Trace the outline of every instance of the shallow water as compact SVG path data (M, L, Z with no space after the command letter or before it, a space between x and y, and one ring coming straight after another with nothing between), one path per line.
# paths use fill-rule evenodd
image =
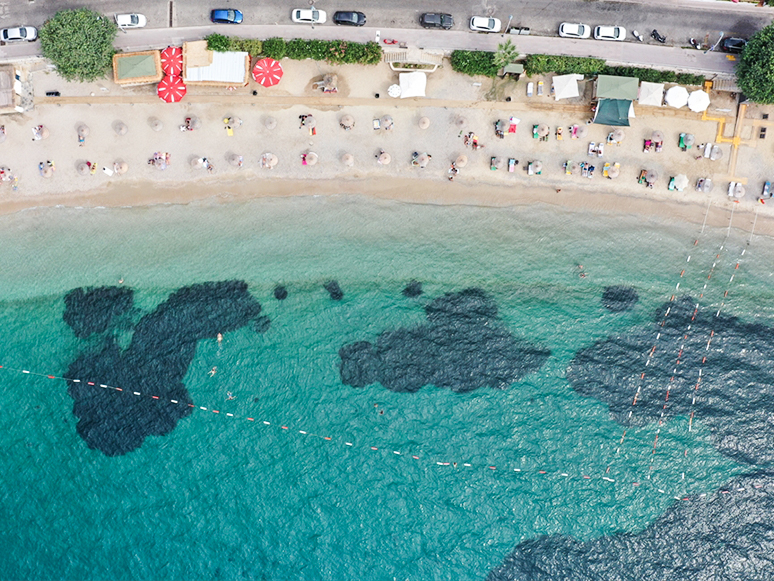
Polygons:
M586 540L621 531L641 531L682 495L713 491L745 469L717 452L699 416L689 433L685 416L661 427L657 454L652 453L658 417L645 426L629 428L619 452L622 427L611 419L606 403L579 395L569 387L566 371L576 352L610 336L653 323L655 310L675 292L704 293L701 305L769 326L773 305L769 263L774 255L772 240L735 231L715 230L630 216L589 214L539 207L500 209L406 205L358 198L262 199L241 204L90 210L65 209L33 210L0 218L0 444L4 485L0 490L1 543L0 578L130 579L483 579L521 540L558 532ZM249 325L200 341L182 382L196 407L166 436L149 436L135 451L112 457L88 447L78 433L67 383L60 378L80 354L97 350L108 336L127 349L136 323L179 289L204 281L243 280L272 325L262 334ZM396 393L376 384L357 389L341 382L339 350L348 343L377 340L382 331L421 326L427 319L423 307L439 297L469 288L479 288L498 305L497 321L515 338L551 350L543 366L503 391L484 387L464 394L428 385L414 393ZM74 288L118 285L134 289L134 312L102 336L79 340L63 320L64 296ZM604 288L615 284L634 288L640 298L631 310L613 313L600 303ZM422 282L423 295L410 299L400 292L413 279ZM344 299L334 302L322 284L338 280ZM277 283L287 286L289 298L277 302L272 292Z

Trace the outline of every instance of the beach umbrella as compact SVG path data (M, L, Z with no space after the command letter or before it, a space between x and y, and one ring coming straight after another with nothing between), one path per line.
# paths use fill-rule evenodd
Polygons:
M706 110L710 103L710 97L704 90L697 90L692 92L689 96L687 103L690 110L696 112L702 112Z
M494 160L493 164L495 168L500 169L504 168L505 162L504 158L500 157L496 157Z
M77 127L77 132L78 136L82 137L86 138L85 137L89 136L90 132L89 127L83 124L82 124Z
M189 126L191 130L196 130L201 128L202 124L201 125L201 120L196 116L191 115L193 116L188 117L190 118Z
M157 87L157 94L162 100L168 103L178 102L185 96L187 89L182 77L178 76L165 76L159 83Z
M665 101L669 106L676 108L680 108L684 106L688 103L689 95L687 90L681 86L673 86L666 92Z
M174 76L178 76L182 75L183 67L183 53L181 47L169 46L161 52L161 63L162 71L167 75Z
M654 183L658 178L658 173L654 170L648 170L645 177L646 182L650 184Z
M690 146L694 145L695 141L695 136L692 134L686 134L683 139L683 142L685 146Z
M163 124L158 118L152 117L148 120L150 126L152 130L158 132L162 130L163 128Z
M228 156L227 157L229 164L234 165L232 166L240 167L243 163L243 157L238 155L234 153L233 153Z
M40 132L39 132L41 139L46 139L50 136L50 132L48 128L44 126L41 126Z
M713 185L711 178L705 178L702 184L701 192L705 193L709 193L712 189Z
M204 167L204 163L202 158L198 157L193 157L195 158L191 158L190 163L191 167L195 169L201 169Z
M116 121L113 126L114 130L117 134L121 136L126 134L128 131L128 126L121 121Z
M121 175L125 174L128 170L129 168L127 163L121 160L117 160L113 165L114 165L114 172L120 175Z
M549 135L550 131L550 129L548 125L544 124L541 123L538 127L537 131L539 136L544 137Z
M652 132L651 140L654 142L659 143L664 141L664 133L658 130L656 130Z
M312 115L308 115L304 118L303 122L303 126L305 127L312 128L316 127L316 120Z
M688 177L684 174L680 174L675 177L674 186L677 190L681 191L688 186L689 182Z
M421 153L417 158L417 164L418 162L420 168L424 168L428 165L430 160L430 156L426 153Z
M269 156L267 162L267 164L269 168L273 168L277 165L279 160L277 156L273 154L266 154Z
M166 160L160 157L157 157L154 161L154 166L160 171L164 171L167 167L167 165Z
M267 129L271 130L275 129L277 125L277 120L273 117L266 117L264 120L264 125Z
M465 126L467 123L467 121L465 117L459 116L456 120L456 125L461 128Z
M388 165L391 161L391 155L386 152L382 151L378 157L377 159L380 164L384 165Z
M312 152L308 152L307 154L306 152L306 164L310 166L314 165L316 164L318 160L318 156L316 153Z
M583 139L587 137L588 133L588 129L586 125L579 125L578 127L577 125L576 135L578 139Z
M713 161L720 159L723 157L723 151L717 144L712 147L710 159Z
M540 161L533 161L532 164L533 172L537 174L541 172L542 172L542 162ZM502 167L498 166L497 166L499 170Z
M468 161L468 160L467 156L463 155L459 155L456 159L454 163L456 167L461 168L465 167L467 165Z
M400 96L402 92L400 85L396 84L395 84L388 86L388 95L391 97L396 98L400 97Z
M619 177L620 173L620 169L618 166L612 165L608 170L608 177L612 179Z
M429 128L430 124L430 120L428 117L424 116L419 119L419 120L418 124L420 129L425 129Z
M350 128L354 127L354 119L352 115L346 114L340 119L340 124L345 127Z
M573 162L570 167L570 171L572 175L580 175L581 171L581 167L579 163L577 162Z
M392 117L388 115L386 115L381 118L381 125L382 129L387 130L387 131L392 130L394 122Z
M45 165L40 171L40 175L45 178L51 178L53 175L53 169L50 165Z
M90 169L86 162L82 162L77 165L77 172L81 175L87 175L90 173Z
M264 58L257 61L254 66L252 72L253 79L258 83L265 87L269 87L277 84L281 79L283 75L283 70L281 64L277 61L271 58Z
M620 143L624 140L625 136L624 130L620 128L616 128L613 132L613 140Z
M347 153L342 156L341 161L344 165L348 167L352 167L354 164L354 156L351 154Z
M732 193L733 197L738 199L744 197L744 196L746 192L744 187L743 184L737 182L734 187Z

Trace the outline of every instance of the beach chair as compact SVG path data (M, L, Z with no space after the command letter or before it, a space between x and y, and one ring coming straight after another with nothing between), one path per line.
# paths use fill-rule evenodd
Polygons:
M610 132L607 137L607 140L606 140L608 144L615 143L615 141L613 137L614 133L612 132Z
M561 127L557 127L556 132L556 139L559 141L563 140L563 128Z
M771 198L772 194L771 189L771 183L772 182L766 181L763 187L762 193L761 196L762 199L766 199Z
M373 128L374 130L378 130L381 128L381 124L380 119L374 119L373 122Z
M588 156L594 156L596 152L596 143L594 142L590 142L588 147L588 151L587 152Z
M648 153L650 150L652 146L652 141L648 139L644 141L644 145L643 150L644 153Z
M647 170L643 169L640 173L638 179L638 184L642 184L646 183L646 180Z
M686 151L687 148L684 143L685 133L680 133L679 138L679 146L682 151Z
M495 163L496 157L491 157L490 160L490 170L494 171L497 170L496 164Z
M538 84L537 96L542 96L543 94L543 89L544 85L543 81L539 81Z
M527 97L532 97L533 95L534 82L529 82L527 85Z
M663 145L663 141L658 141L660 142L655 142L655 151L656 153L660 153L662 150Z
M533 167L532 162L529 162L528 165L528 175L534 175Z
M675 178L673 177L671 177L668 186L668 190L673 191L676 189L675 186Z
M537 125L533 125L533 129L532 131L534 140L535 139L539 139L538 129L538 125L536 124Z
M600 142L597 146L597 155L598 157L602 157L603 156L604 148L604 144Z
M230 126L226 126L227 135L230 137L233 137L234 133L233 128Z
M610 167L610 163L606 162L603 167L603 177L607 178L609 177L608 172L608 171Z
M509 158L508 163L508 172L512 174L515 170L516 163L516 159L514 158Z
M580 167L581 165L581 173L582 177L588 177L588 169L589 165L585 162L581 162Z
M713 144L712 143L708 143L704 146L704 150L703 154L704 158L710 158L713 146Z
M577 138L578 125L574 125L572 126L571 127L571 139L577 139L578 137Z
M589 179L593 178L593 173L595 170L596 169L595 166L591 165L590 165L587 167L588 171L587 176Z
M564 167L566 175L572 175L571 168L572 164L572 160L567 160L564 165Z

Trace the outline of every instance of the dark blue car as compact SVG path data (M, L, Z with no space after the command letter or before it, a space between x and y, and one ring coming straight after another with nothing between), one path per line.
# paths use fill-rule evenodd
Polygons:
M243 15L241 11L229 9L216 9L211 11L211 20L213 23L234 24L240 24L243 20Z

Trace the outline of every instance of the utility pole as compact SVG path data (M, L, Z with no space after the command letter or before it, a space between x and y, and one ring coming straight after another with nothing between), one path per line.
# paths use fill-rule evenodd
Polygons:
M507 24L501 36L503 38L508 31L510 27L510 25L512 21L513 15L509 15L509 19Z
M719 44L722 40L724 35L724 32L721 32L718 41L706 51L705 52L704 54L708 54L707 53L714 50Z

